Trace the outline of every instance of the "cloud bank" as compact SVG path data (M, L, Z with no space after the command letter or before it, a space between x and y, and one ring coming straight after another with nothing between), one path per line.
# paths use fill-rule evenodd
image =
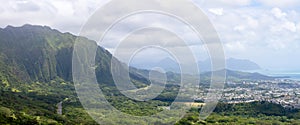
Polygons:
M204 11L212 22L218 32L224 47L227 57L246 58L254 61L258 63L263 67L267 69L290 70L300 70L300 59L297 59L300 55L300 0L236 0L232 1L224 0L193 0L194 3ZM70 32L76 35L80 32L81 27L96 10L109 0L96 1L98 0L76 0L72 1L64 0L39 1L29 0L13 0L7 1L1 0L2 4L0 6L0 27L5 28L7 25L20 26L26 23L40 25L46 25L64 32ZM159 18L162 23L157 23L152 25L158 25L167 24L171 27L175 27L175 30L180 31L186 36L192 38L192 34L184 34L185 27L169 21L171 20ZM132 19L119 27L126 29L126 26L139 24L142 19L147 17L140 16ZM197 53L201 59L205 57L202 54L204 50L201 46L197 47L191 44L195 50L195 54L199 49L203 49ZM114 43L110 44L104 45L109 51ZM155 22L149 18L148 23ZM122 35L122 29L118 32ZM196 39L194 43L199 43ZM95 34L95 39L97 34Z

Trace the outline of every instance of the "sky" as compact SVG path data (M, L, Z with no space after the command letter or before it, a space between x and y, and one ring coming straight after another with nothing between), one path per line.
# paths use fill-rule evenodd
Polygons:
M226 58L230 57L242 59L248 59L257 63L266 70L283 71L300 71L300 0L210 0L192 0L207 16L215 28L223 45ZM23 24L46 25L64 32L70 32L76 35L80 34L81 28L96 10L110 0L48 0L0 0L2 4L0 4L0 27L4 29L7 25L18 26L22 26ZM150 20L146 15L138 15L120 24L115 36L122 35L122 31L129 25L137 25L141 23L148 23L156 26L163 25L178 32L183 31L188 31L187 27L179 24L178 22L158 16L152 15ZM189 45L200 59L206 58L201 55L205 49L197 47L196 48L192 41ZM116 42L112 42L101 44L113 53ZM184 36L197 43L197 39L193 37L193 34L182 32ZM95 36L86 36L97 41L98 37L96 33ZM160 53L154 53L148 52L154 55L160 55ZM160 23L154 22L158 19ZM126 3L129 5L134 3Z

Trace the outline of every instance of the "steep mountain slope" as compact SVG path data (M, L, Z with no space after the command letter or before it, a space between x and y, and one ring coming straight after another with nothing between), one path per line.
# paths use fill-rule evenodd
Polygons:
M68 124L84 123L89 124L95 124L95 122L85 113L80 104L76 95L74 86L72 82L72 62L73 46L77 37L69 33L62 33L49 27L43 26L26 25L19 27L8 26L4 29L0 29L0 113L3 109L4 112L0 114L0 124L14 123L15 124L37 124L41 123L50 124L55 124L59 123ZM112 91L116 96L118 93L114 86L113 80L111 75L110 66L112 55L106 50L98 46L95 60L97 68L95 70L98 82L101 86L107 86L104 90L105 94L110 94ZM149 81L138 73L131 72L130 75L135 84L141 87L147 85ZM57 115L56 110L56 105L63 100L63 115ZM116 63L122 68L124 68L122 63L117 61ZM95 42L85 38L81 38L88 42ZM119 97L110 100L117 100L124 97ZM83 119L78 118L83 115Z
M77 37L71 34L67 33L62 33L56 30L49 27L35 26L27 24L21 27L16 27L8 26L5 28L0 30L0 54L1 74L6 74L4 77L12 82L16 81L23 82L48 82L52 80L57 78L62 79L66 81L72 81L72 60L73 46L74 42ZM98 47L96 56L95 60L97 67L96 71L97 77L101 82L109 84L113 82L110 71L110 63L112 56L108 51L100 47ZM132 75L134 80L134 78L141 78L135 80L141 80L142 78ZM95 42L90 40L83 38L88 42ZM121 62L117 62L121 65ZM143 82L146 82L145 78Z
M7 72L12 76L15 76L15 80L29 82L36 81L47 82L57 77L70 81L71 79L71 67L70 67L73 42L77 37L67 33L63 34L56 30L52 30L51 28L38 26L25 25L18 28L16 27L8 26L0 31L0 52L2 56L1 61L5 64L0 67L6 67Z

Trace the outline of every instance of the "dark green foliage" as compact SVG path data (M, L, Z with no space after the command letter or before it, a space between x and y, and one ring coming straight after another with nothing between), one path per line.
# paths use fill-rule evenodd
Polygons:
M260 114L270 116L287 116L290 114L297 112L298 111L294 109L284 108L280 105L279 104L275 104L264 101L260 102L256 102L246 103L242 103L237 105L233 104L229 104L219 103L215 110L213 111L226 115L234 115L249 116L253 117L258 115Z
M233 124L242 125L247 124L270 125L285 125L294 124L296 125L300 123L299 114L299 110L293 109L293 110L286 108L282 107L281 105L265 102L255 102L251 103L231 104L226 104L222 103L218 104L215 110L214 111L207 119L203 120L198 119L199 114L199 110L193 109L181 120L176 124L181 125L197 124L195 125L204 124L209 124L207 125L214 124L229 125ZM286 117L289 116L291 117Z

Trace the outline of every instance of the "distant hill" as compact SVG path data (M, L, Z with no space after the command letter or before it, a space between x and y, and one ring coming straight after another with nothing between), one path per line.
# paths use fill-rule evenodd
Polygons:
M137 63L130 65L141 69L147 69L149 70L154 67L160 67L167 71L178 73L180 73L180 64L174 60L168 57L165 58L157 62L149 62ZM226 62L226 69L237 71L251 71L260 70L261 68L259 65L252 61L245 59L240 59L230 58L225 60ZM209 59L205 59L207 60L197 62L199 67L199 71L202 72L212 71L211 66L211 62ZM188 71L192 71L192 69L188 69ZM181 64L184 65L191 65L189 64ZM192 72L187 72L190 73ZM191 63L193 63L192 61Z
M258 70L262 69L261 68L259 65L252 61L245 59L240 59L230 58L226 60L227 63L227 67L226 68L228 69L242 71Z
M133 67L135 67L140 69L144 69L151 70L152 68L159 67L163 68L165 71L178 72L180 72L180 68L178 63L176 61L169 57L165 57L167 58L163 58L163 59L156 62L152 61L154 62L137 62L130 65Z
M250 73L246 72L236 71L225 69L221 70L220 70L212 72L211 71L209 72L202 73L201 76L202 78L206 78L208 79L210 78L212 73L214 73L218 74L218 72L224 72L225 70L226 74L226 79L229 80L273 80L277 78L278 77L273 77L265 75L258 73Z
M229 58L227 59L226 60L226 69L238 71L250 71L259 70L262 68L259 65L252 61L245 59L241 59ZM200 71L205 72L205 71L209 71L213 70L211 68L211 61L207 59L208 60L200 61L198 62L199 68L200 66Z

